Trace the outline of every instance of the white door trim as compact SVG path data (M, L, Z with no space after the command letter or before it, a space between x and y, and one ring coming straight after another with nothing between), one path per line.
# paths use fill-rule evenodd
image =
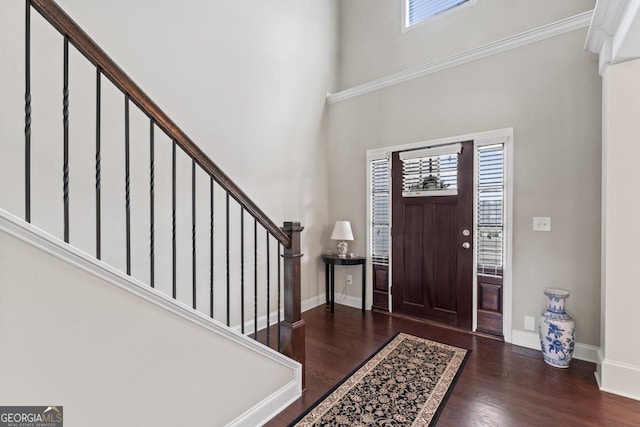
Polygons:
M504 142L504 158L505 178L504 201L504 246L503 307L503 333L505 342L512 343L512 274L513 210L513 127L472 133L450 137L442 138L367 150L366 155L367 217L367 268L371 271L372 240L371 231L371 171L369 166L371 161L384 158L388 158L391 152L441 145L470 140L474 140L474 157L476 153L476 147ZM477 324L477 270L476 259L474 255L473 308L473 319L472 328L475 332ZM389 272L389 283L390 289L392 282L391 278L393 273L391 267L393 254L390 249ZM370 310L373 300L372 294L370 291L367 296L366 307ZM372 274L367 274L367 289L372 289ZM477 208L475 185L475 161L474 164L474 212ZM392 300L391 289L389 290L389 311L392 307Z

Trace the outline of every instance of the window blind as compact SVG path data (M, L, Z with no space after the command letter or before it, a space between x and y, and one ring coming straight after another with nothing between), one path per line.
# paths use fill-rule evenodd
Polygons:
M388 265L389 261L390 241L390 232L389 228L390 220L390 168L388 159L380 159L371 162L372 220L372 262L375 264Z
M478 148L477 165L477 215L476 219L477 227L477 260L478 274L502 277L503 271L503 250L504 246L503 233L504 224L503 205L504 183L504 148L502 143Z
M433 191L450 190L450 194L457 194L457 178L458 156L456 152L452 152L448 154L420 157L406 156L402 161L403 175L403 196L408 197L416 194L423 195L428 195L429 191Z
M405 0L406 2L407 18L406 16L407 21L406 26L410 26L424 21L433 16L437 15L469 1L470 0Z

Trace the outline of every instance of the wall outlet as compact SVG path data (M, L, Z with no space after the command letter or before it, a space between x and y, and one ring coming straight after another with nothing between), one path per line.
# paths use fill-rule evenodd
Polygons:
M535 331L535 317L529 316L524 316L524 329L530 331Z
M551 231L551 218L549 217L533 217L533 231Z
M346 279L347 285L352 285L352 276L351 274L347 274Z

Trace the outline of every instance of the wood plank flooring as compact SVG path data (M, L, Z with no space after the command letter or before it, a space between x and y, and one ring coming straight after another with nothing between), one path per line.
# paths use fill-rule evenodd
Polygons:
M394 318L382 313L370 312L363 313L359 310L337 304L334 315L321 306L303 313L306 324L307 389L303 396L269 422L267 426L285 426L323 395L399 331L472 350L471 355L438 421L438 426L640 426L640 402L599 391L594 376L595 364L573 359L569 369L554 368L544 363L539 352L495 340L408 319Z

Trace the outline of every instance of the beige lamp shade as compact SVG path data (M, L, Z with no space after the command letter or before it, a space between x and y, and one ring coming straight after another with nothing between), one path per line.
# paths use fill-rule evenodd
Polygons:
M336 221L331 238L333 240L338 240L337 247L337 251L338 257L342 258L346 258L346 255L348 247L347 241L351 241L354 240L353 234L351 228L349 221Z
M332 240L354 241L354 239L350 223L349 221L336 221L331 237Z

